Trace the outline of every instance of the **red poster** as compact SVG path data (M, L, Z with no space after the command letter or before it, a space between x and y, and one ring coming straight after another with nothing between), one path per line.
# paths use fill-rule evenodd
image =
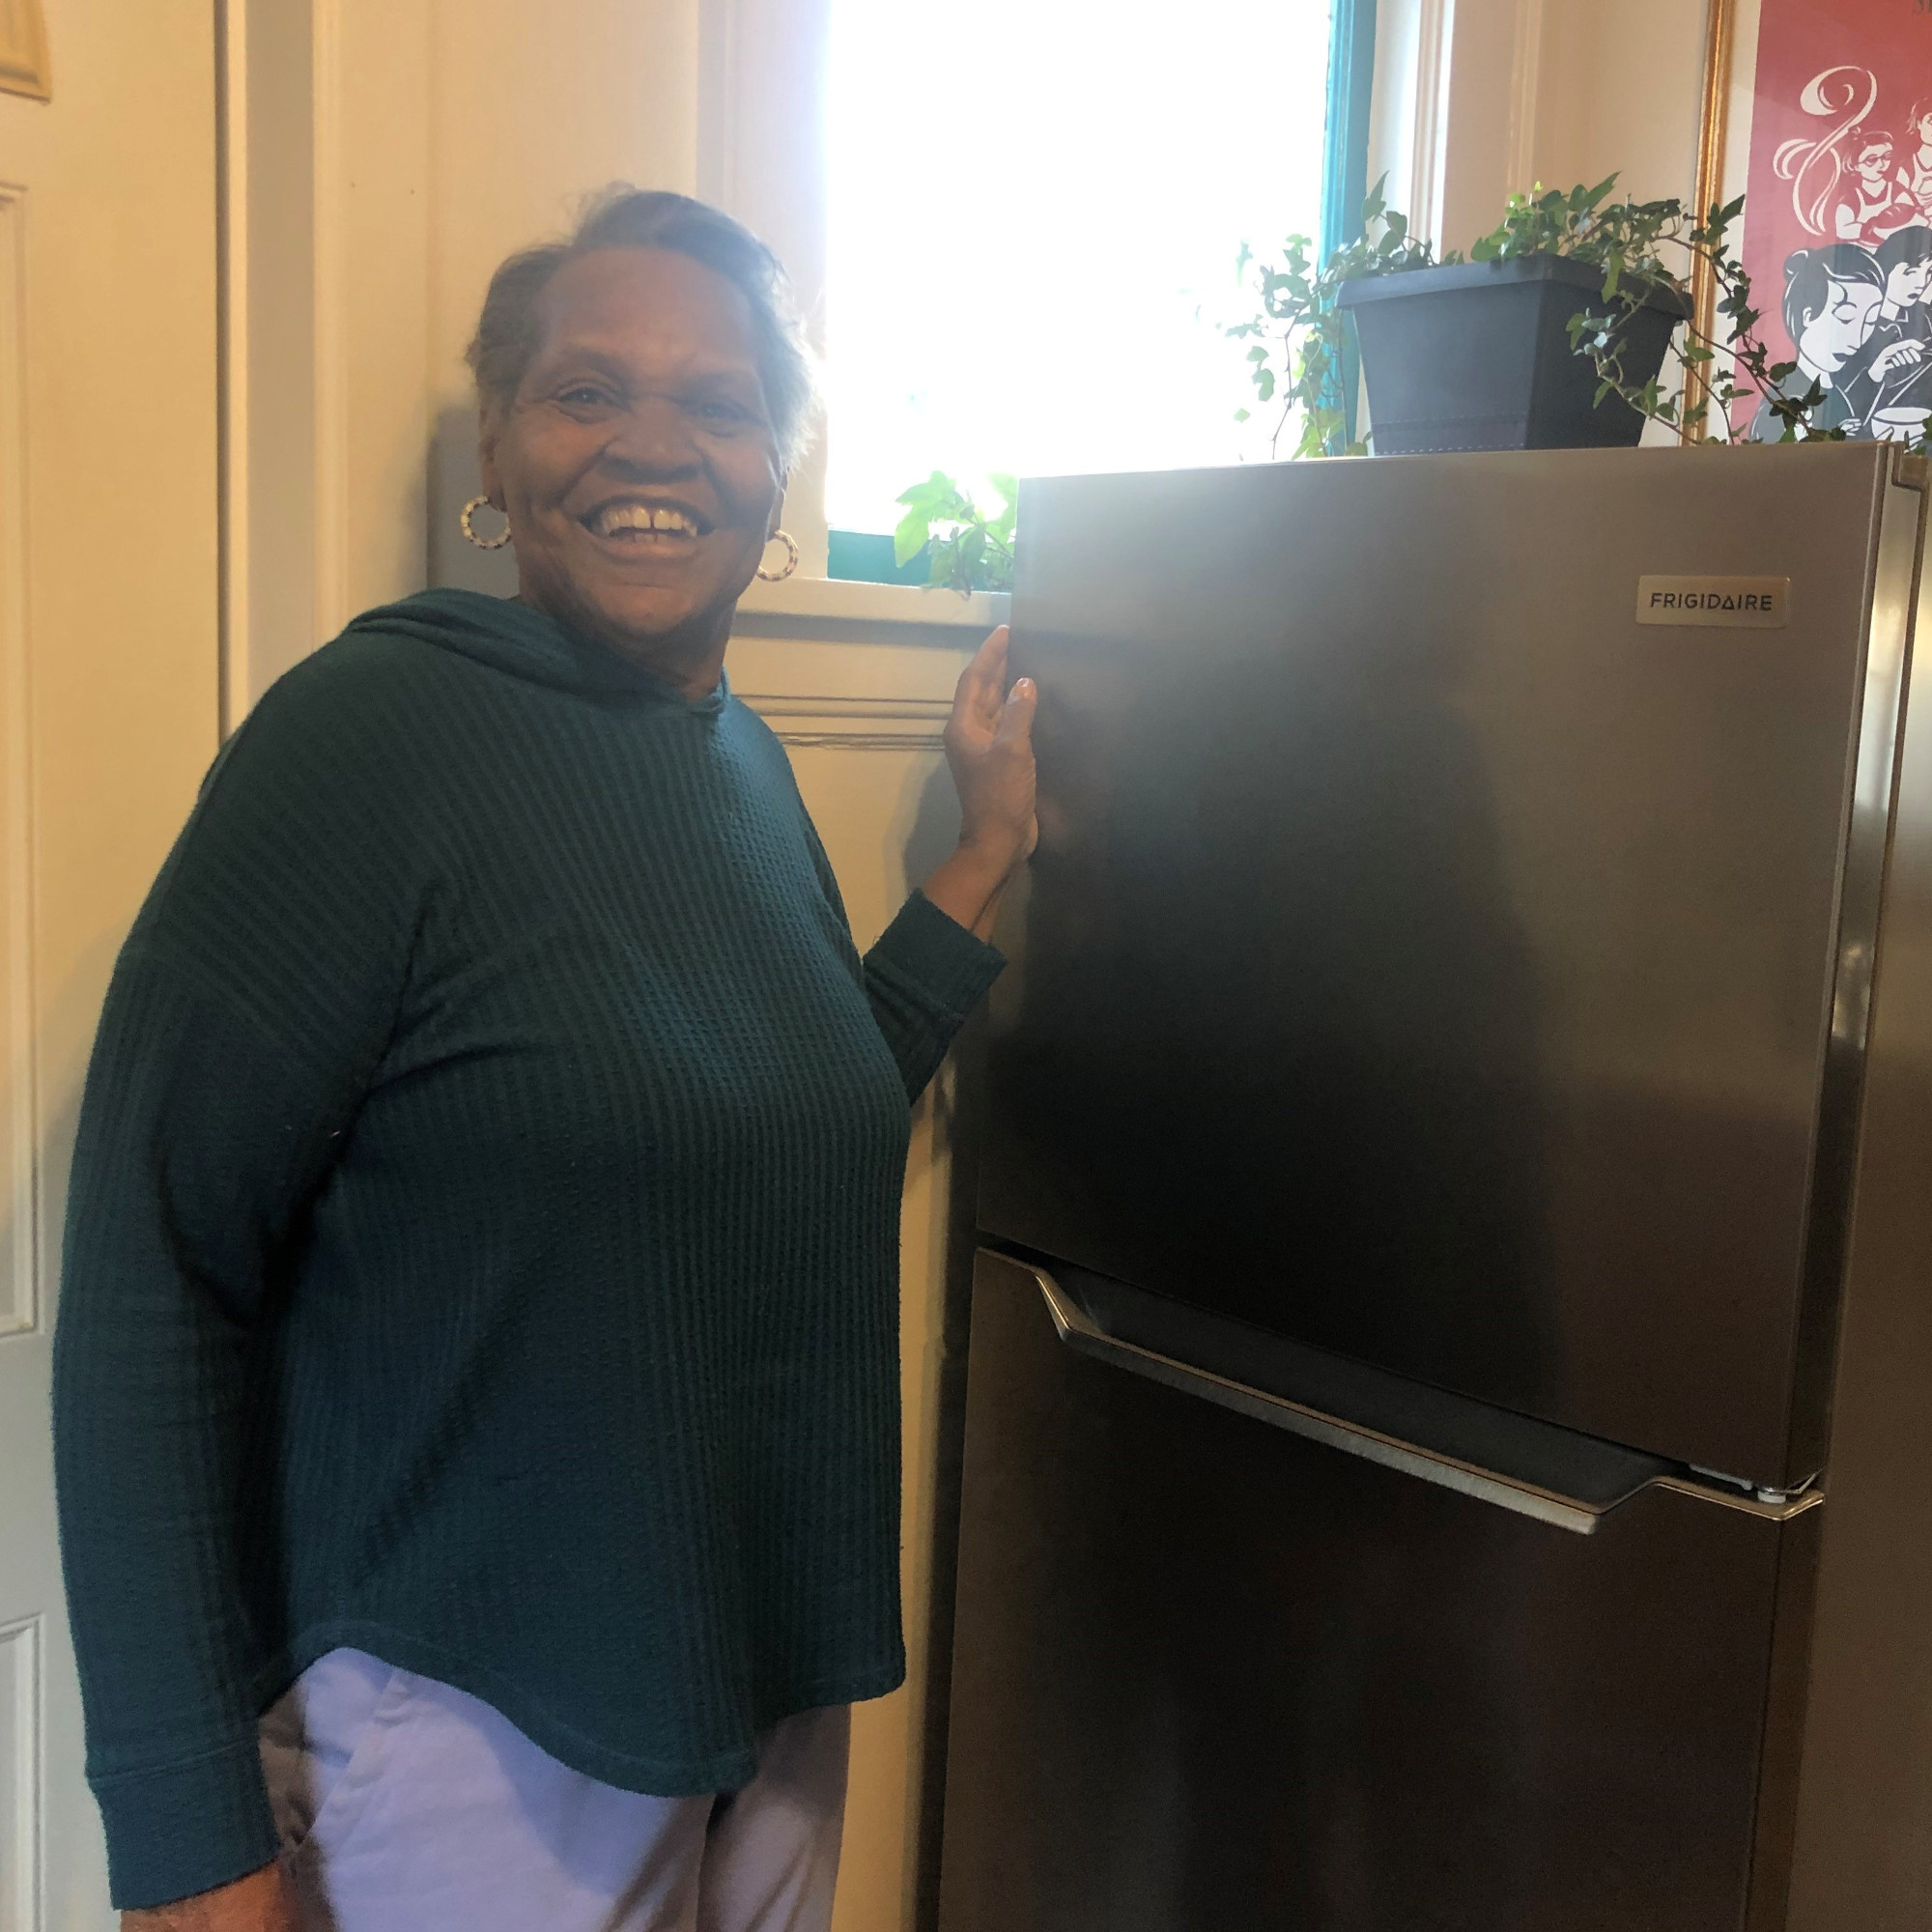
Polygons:
M1828 392L1825 419L1861 438L1918 436L1932 415L1932 0L1762 0L1743 254L1772 362L1798 361L1791 387L1802 395L1816 383Z

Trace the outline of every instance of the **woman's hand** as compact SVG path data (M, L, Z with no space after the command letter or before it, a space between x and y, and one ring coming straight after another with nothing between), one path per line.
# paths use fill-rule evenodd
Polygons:
M1031 736L1037 693L1031 679L1020 679L1009 689L1007 679L1009 630L1003 625L988 637L959 678L945 737L946 753L962 805L960 846L924 884L925 895L945 913L981 938L988 937L1004 888L1033 850L1036 838L1034 756Z
M302 1932L301 1917L294 1889L279 1863L271 1863L235 1882L163 1907L129 1912L122 1915L122 1932Z

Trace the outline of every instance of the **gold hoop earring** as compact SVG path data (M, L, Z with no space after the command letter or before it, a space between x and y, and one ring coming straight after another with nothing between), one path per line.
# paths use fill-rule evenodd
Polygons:
M464 507L460 519L463 535L475 547L488 551L499 549L511 542L512 531L508 525L496 538L483 538L476 533L472 520L476 511L491 504L488 496L479 496L469 500Z
M800 550L798 544L785 530L780 529L767 542L779 541L786 547L787 554L785 563L781 570L774 572L763 568L762 560L756 571L757 579L768 582L778 582L789 578L797 569L800 559Z

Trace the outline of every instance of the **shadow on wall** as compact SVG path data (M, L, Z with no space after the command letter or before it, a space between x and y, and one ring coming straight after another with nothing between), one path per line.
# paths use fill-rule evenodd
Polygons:
M958 795L949 768L942 760L929 774L921 788L912 824L905 840L902 863L908 890L923 883L953 851L959 840L961 824Z
M465 539L459 522L464 505L481 492L477 420L474 409L467 405L447 408L438 413L430 449L426 497L428 508L428 583L436 587L459 587L503 598L516 594L518 580L513 546L486 552ZM479 518L479 526L488 532L496 527L496 520Z

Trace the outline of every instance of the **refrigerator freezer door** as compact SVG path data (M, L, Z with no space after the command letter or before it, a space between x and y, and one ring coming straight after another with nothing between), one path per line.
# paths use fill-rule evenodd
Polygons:
M1005 1241L1607 1439L1780 1489L1813 1472L1791 1440L1799 1360L1829 1362L1829 1321L1854 1108L1832 1083L1856 1078L1875 906L1875 881L1921 497L1890 484L1885 449L1845 445L1722 452L1556 452L1304 465L1029 483L1014 624L1017 666L1039 679L1040 850L1000 935L1016 963L996 992L980 1226ZM1641 580L1771 583L1743 623L1637 621Z
M1710 1932L1746 1923L1780 1562L1801 1562L1831 1504L1782 1524L1665 1489L1645 1491L1581 1537L1321 1446L1063 1348L1029 1271L982 1255L975 1280L939 1932Z

